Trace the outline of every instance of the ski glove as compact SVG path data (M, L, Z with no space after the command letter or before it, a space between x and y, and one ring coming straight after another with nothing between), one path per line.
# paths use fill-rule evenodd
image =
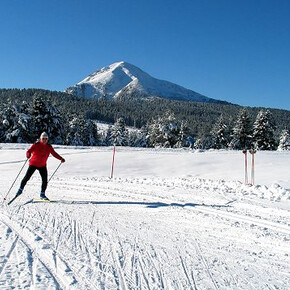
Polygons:
M31 156L31 153L30 152L26 152L26 156L28 160Z
M61 162L64 163L65 161L64 157L63 159L62 157Z

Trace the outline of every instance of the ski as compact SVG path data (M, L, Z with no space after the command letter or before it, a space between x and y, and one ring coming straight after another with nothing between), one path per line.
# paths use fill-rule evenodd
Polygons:
M55 202L53 200L45 199L38 198L34 198L33 200L32 198L32 202L48 202L46 203Z

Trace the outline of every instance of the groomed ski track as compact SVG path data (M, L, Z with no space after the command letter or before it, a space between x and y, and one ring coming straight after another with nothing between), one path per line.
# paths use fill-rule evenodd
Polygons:
M289 192L280 188L248 187L238 182L203 179L192 176L179 178L150 177L110 178L94 176L84 176L83 170L79 176L55 176L49 187L48 196L56 202L50 203L35 203L31 200L36 197L39 189L39 179L36 174L33 178L34 182L28 184L24 194L8 207L1 208L0 217L0 289L210 289L287 289L290 284L290 260L289 255L290 231ZM1 181L1 189L7 184L8 177ZM17 163L3 165L17 168Z

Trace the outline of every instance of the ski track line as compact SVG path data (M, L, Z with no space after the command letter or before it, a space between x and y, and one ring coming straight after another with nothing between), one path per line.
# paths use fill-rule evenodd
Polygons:
M111 245L112 253L113 260L120 278L121 282L121 289L130 289L130 286L126 284L130 284L130 281L127 282L125 277L126 275L124 272L124 267L125 259L122 264L120 259L123 257L124 259L126 256L124 254L120 237L116 228L112 223L110 226L112 228L112 232L115 236L117 240L116 243L120 248L121 252L121 258L118 254L117 249L113 247L112 243ZM141 266L143 277L145 281L148 288L146 289L150 289L150 286L143 270L142 266ZM132 251L132 247L134 250L134 246L130 245ZM135 255L134 251L133 254L134 255ZM139 252L136 254L140 254ZM131 260L132 262L132 258L131 256ZM137 274L140 275L140 273Z
M194 244L195 244L194 246L196 250L196 251L199 255L201 258L207 272L213 284L215 289L218 289L219 288L218 285L217 285L215 280L214 280L212 272L210 271L209 266L206 259L202 253L201 249L200 248L199 243L195 237L193 237Z
M114 263L115 264L118 275L119 285L120 289L128 290L128 289L125 277L124 278L124 273L122 269L118 255L116 251L117 250L112 247L111 248L111 252Z
M77 277L78 281L82 281L82 283L86 285L84 285L85 289L93 289L97 286L96 285L92 285L92 283L73 265L67 261L65 259L62 254L60 254L56 247L53 249L55 257L55 262L56 264L59 259L61 261L60 262L65 264L65 266L72 270L74 275ZM69 239L72 235L73 244L72 244L76 250L78 248L82 248L82 246L80 240L80 235L79 233L77 221L71 217L68 213L66 213L66 217L68 222L64 231L68 228L70 228L71 229L69 237L66 239ZM37 233L37 235L41 237L44 242L45 240L44 236L41 233ZM49 228L53 231L56 230L52 227ZM60 235L63 231L62 230L58 238L60 241ZM47 226L44 226L44 227L43 231L46 227ZM59 243L59 241L58 240L57 244ZM79 242L76 241L79 240ZM84 254L84 252L81 253Z
M4 264L2 268L0 270L0 277L1 275L3 270L5 269L6 265L8 262L12 253L16 247L19 239L19 234L18 236L16 232L16 237L7 253L5 258L4 260ZM8 232L9 230L8 235L6 232L6 235L7 239L12 232L13 232L11 228L7 224L0 220L5 227L7 227ZM18 258L18 254L16 253L17 258ZM27 220L26 223L28 222Z
M138 263L142 273L142 275L148 289L151 289L151 286L150 288L149 282L144 269L144 264L145 264L143 260L143 257L142 257L140 252L138 252L138 262L140 263Z
M187 280L189 283L189 285L191 285L193 284L193 288L192 286L190 286L190 290L197 290L197 289L194 277L193 276L192 274L192 281L191 281L190 277L188 273L188 270L181 255L179 256L181 263L182 267L184 271L185 277L186 275ZM193 281L193 283L192 282Z
M124 186L128 186L130 187L135 185L131 182L125 182L127 181L114 183L112 189L112 184L107 181L101 181L101 186L97 181L95 184L89 183L91 184L77 184L77 181L73 181L67 182L66 180L65 185L61 182L58 187L61 186L68 190L67 186L71 186L73 188L82 188L82 191L84 191L96 194L106 191L107 195L109 192L115 196L119 196L122 194L126 197L132 198L133 196L135 201L138 197L152 200L152 198L160 198L164 203L165 199L165 192L167 201L168 199L168 193L165 187L169 186L165 184L155 184L153 185L159 189L162 189L162 193L159 193L156 197L156 193L154 196L146 194L148 191L144 186L149 186L149 184L141 182L137 183L144 187L141 189L142 193L140 193L140 188L135 189L126 188L124 193ZM223 197L228 201L229 197L225 195L221 189L215 197ZM200 188L199 186L194 186L189 189L196 189L200 190L201 189L205 190L205 192L209 191L209 187ZM240 202L247 201L253 202L256 200L247 198L247 199L242 196ZM177 189L179 187L188 189L188 186L183 186L178 183L174 185ZM181 205L184 203L184 199L183 197L179 198L178 201ZM171 199L178 198L178 194L175 193L171 195ZM237 201L237 199L229 201L231 202ZM152 188L149 188L150 192L152 192ZM90 179L89 181L91 182L94 180ZM103 184L106 182L107 186ZM161 202L159 199L158 201L160 204ZM172 203L172 200L169 202Z
M116 194L112 196L120 196L121 193L127 197L133 198L132 197L132 196L136 198L137 196L141 197L152 198L153 196L146 194L138 192L137 191L135 187L133 190L131 190L127 188L125 192L124 189L120 190L120 188L116 187L115 188L111 188L109 184L106 188L106 186L100 186L99 184L95 185L87 185L72 183L74 184L66 184L60 183L60 186L67 190L74 189L79 189L81 186L82 190L82 191L89 192L94 194L103 193L111 193L111 194L115 193ZM155 198L157 198L164 199L164 196L160 195L159 196L155 196ZM59 189L59 186L56 186L52 185L53 188ZM66 187L69 186L71 187Z
M259 219L248 217L242 216L238 214L225 212L225 211L219 209L201 208L199 205L198 209L196 206L195 209L197 210L208 213L213 214L219 215L219 216L236 220L238 220L249 223L253 223L259 225L263 227L267 224L268 227L270 227L275 230L280 229L282 229L283 232L287 234L289 233L288 228L277 224L272 222L266 221L261 222L261 220ZM104 192L108 193L109 190L112 194L113 194L117 192L118 196L120 196L121 191L116 188L112 190L106 187L102 188L98 187L98 191L100 192ZM122 193L127 196L130 196L128 195L128 191ZM152 198L152 196L145 195L148 198ZM97 193L96 190L90 190L92 191L96 193ZM136 191L134 191L134 196L136 196ZM84 185L80 185L77 187L81 187ZM154 200L156 197L153 196Z
M265 220L262 220L250 217L246 217L238 214L233 213L229 213L223 210L219 209L208 208L204 207L202 209L202 205L195 206L195 210L205 213L216 214L229 219L237 221L242 221L248 223L255 224L261 227L267 227L275 231L278 231L288 235L290 234L290 229L288 226L284 226L276 223ZM150 198L153 203L152 198L154 199L154 202L163 203L168 202L166 203L173 204L177 202L175 201L166 199L162 196L153 196L142 194L136 193L136 190L132 191L127 190L125 192L117 188L112 189L108 187L98 186L97 189L93 189L93 185L86 185L86 191L92 192L96 194L99 193L110 193L114 196L118 196L122 198L124 197L119 194L133 198L128 194L132 193L134 197L134 200L139 200L135 197L143 197ZM79 185L74 183L69 185L77 188L82 187L83 191L83 185ZM162 198L162 202L161 200L157 198ZM63 186L67 189L69 188ZM67 185L69 184L64 184Z
M261 222L261 219L257 220L256 218L246 217L233 213L229 213L224 211L220 209L214 209L202 208L202 206L199 206L194 209L204 212L202 213L208 213L212 214L219 215L228 219L238 220L249 223L253 224L253 223L259 226L264 227L266 225L276 231L279 230L284 233L288 234L289 232L287 227L284 227L275 223L267 221ZM215 286L218 287L209 269L208 265L206 261L202 255L200 251L199 253L201 254L202 260L209 275ZM257 289L249 280L245 279L250 285L252 285L253 289ZM233 280L237 285L237 282L234 278ZM234 277L230 274L232 278ZM187 209L190 211L192 210Z
M63 289L68 289L68 287L78 289L82 285L74 285L81 283L75 278L77 272L71 273L72 275L67 274L72 270L67 264L54 250L50 249L51 254L52 258L48 253L44 243L42 246L44 246L42 250L40 247L41 245L36 246L32 246L36 240L35 234L27 229L23 229L15 222L14 222L1 213L0 218L1 222L5 224L6 226L10 228L16 233L19 238L27 247L33 253L44 266L48 271L57 284ZM71 269L61 269L61 267L56 268L53 258L54 253L59 261L64 264L64 267L68 267ZM82 289L95 289L90 285L83 285ZM20 232L23 232L23 235L20 235ZM80 280L84 283L85 280Z
M288 235L290 232L290 227L281 225L270 221L257 219L252 217L243 216L235 213L229 213L223 210L219 209L209 208L201 205L197 205L194 209L205 213L218 214L229 219L237 221L242 221L248 223L252 223L257 225L261 227L267 227L275 231L278 231ZM161 196L160 197L152 196L136 193L136 190L130 192L130 191L123 192L117 188L113 189L104 187L98 187L98 192L102 193L106 192L107 193L109 192L113 194L117 193L118 196L123 195L130 197L127 193L132 193L135 199L136 196L149 198L154 199L154 202L164 203L165 202L172 204L176 203L176 201L170 200L165 198ZM82 185L74 185L77 187L82 187ZM96 194L96 190L88 190L92 191ZM163 200L161 201L157 198L162 198Z
M3 270L4 270L7 263L13 251L16 247L17 246L17 242L20 241L26 246L28 251L31 256L32 261L30 262L29 263L29 270L31 274L31 287L36 284L36 274L35 276L36 270L36 264L34 261L33 255L32 254L33 252L26 243L18 234L15 230L10 227L5 221L1 220L0 222L13 231L16 236L16 238L13 243L10 249L8 254L6 255L7 259L4 266L1 270L0 277L1 275ZM51 277L53 280L56 287L56 289L60 289L60 285L61 285L57 279L56 278L52 273L51 271L43 261L38 258L38 259L51 276ZM19 285L21 284L20 282Z
M15 160L17 161L13 161L1 162L0 165L5 165L9 164L22 163L26 161L27 160Z
M280 225L276 223L265 220L262 220L247 216L243 216L239 214L235 213L229 213L223 210L218 209L208 208L198 206L194 209L204 213L214 214L218 216L236 221L239 221L247 223L254 224L261 227L266 227L273 230L273 231L280 232L284 234L289 235L290 233L290 227L286 226Z
M263 219L259 219L252 217L247 216L243 216L239 214L233 213L229 213L226 211L219 209L210 208L205 205L198 205L194 207L194 209L200 211L213 214L218 214L221 216L237 221L242 221L248 223L253 223L261 227L266 227L270 228L275 231L278 231L288 235L290 234L290 227L281 225L277 223L269 221ZM170 205L176 203L176 201L171 200L163 198L162 202L159 203L166 202ZM123 193L119 191L121 190L113 189L109 189L109 191L114 192ZM157 201L155 196L151 196L145 195L148 199L153 197L155 202L159 202ZM138 193L139 196L143 196L143 194L139 195ZM186 206L186 203L183 205ZM106 190L108 193L107 189ZM135 193L134 196L136 195Z
M6 266L10 259L12 253L16 246L16 242L17 243L19 238L18 236L18 234L12 243L12 245L11 245L9 250L4 259L4 262L1 268L0 269L0 275L1 277L2 273L6 267ZM6 226L7 226L4 222L3 224Z
M83 191L89 192L94 194L105 193L106 196L109 192L114 196L118 196L123 198L127 197L131 199L138 200L138 197L146 200L149 202L154 198L157 203L164 203L165 199L168 201L168 189L163 187L167 187L167 185L161 184L154 184L158 189L162 188L162 193L154 196L146 194L149 191L145 189L147 188L142 188L140 194L140 188L138 188L138 193L135 187L134 189L125 188L126 191L124 191L124 186L136 186L132 183L120 182L113 184L114 188L112 188L112 183L107 183L109 181L101 181L102 185L98 184L78 184L77 181L72 181L63 183L63 181L59 181L59 186L52 185L52 187L57 188L60 186L67 190L70 188L75 188L77 189L81 187ZM137 183L143 186L147 186L152 186L145 183ZM173 199L179 195L172 194L171 198ZM181 206L184 201L183 197L182 200L178 200L181 204ZM170 200L170 203L176 203L177 201ZM150 187L150 192L153 189ZM103 184L105 182L106 182L106 185ZM223 193L222 196L225 198ZM201 188L195 187L199 189ZM166 198L165 196L166 193Z
M50 263L47 258L46 255L42 255L42 252L31 246L30 245L34 243L32 241L32 243L30 242L34 239L27 238L27 234L25 238L21 235L19 233L24 230L24 229L14 223L13 222L13 227L11 222L12 222L9 218L2 214L0 214L0 221L14 232L17 236L19 240L21 240L31 253L35 253L34 254L51 276L56 285L57 289L66 289L63 280L57 275L52 267L50 267ZM33 279L34 279L33 275L36 275L32 273L31 272L32 278Z
M93 284L73 265L64 259L63 255L59 253L57 249L59 241L57 241L57 246L53 250L53 261L55 265L60 264L64 264L68 268L73 271L74 275L78 278L78 281L82 281L86 288L84 289L95 289L96 285ZM58 240L60 240L60 235L67 229L71 229L69 235L66 239L72 238L73 242L74 249L82 247L80 240L80 238L83 239L80 235L79 231L75 230L76 221L70 216L66 213L64 217L67 222L64 229L59 233ZM28 230L39 237L44 243L46 239L42 233L36 232L35 233L27 227L27 231ZM52 233L55 229L50 226L42 224L45 227L40 227L39 230L45 232L48 226ZM36 224L30 226L35 226L39 223L39 219L35 218L31 218L29 219L36 222ZM88 257L90 262L93 270L93 264L88 254L87 258ZM108 275L107 271L100 270L104 275ZM89 253L86 245L84 245L86 253ZM44 218L41 222L48 222L49 225L51 221L44 221ZM77 238L79 241L79 247L78 247L77 242ZM82 264L87 267L87 263ZM50 216L45 213L44 217L45 216ZM82 255L85 255L83 250ZM43 244L49 244L48 242ZM39 214L41 212L36 212ZM75 237L78 236L78 238Z
M150 195L138 192L137 193L136 187L132 190L121 188L116 188L118 187L113 188L101 186L96 186L90 185L92 186L84 185L75 184L75 183L70 185L73 189L83 188L80 190L87 192L95 194L93 195L103 194L104 197L110 194L114 197L122 198L124 202L128 201L123 198L130 198L130 201L127 203L132 203L132 198L134 202L146 205L148 202L148 206L152 203L162 204L166 205L165 202L169 206L173 205L179 202L181 206L186 205L183 200L172 200L176 195L171 196L172 199L168 199L168 193L166 196L161 194L155 195ZM66 187L69 184L61 184L66 190L70 190L72 188ZM96 201L87 200L88 203L93 203ZM148 192L148 190L143 189L143 191ZM59 186L54 187L59 189ZM166 189L162 191L166 192ZM74 201L70 202L74 204Z

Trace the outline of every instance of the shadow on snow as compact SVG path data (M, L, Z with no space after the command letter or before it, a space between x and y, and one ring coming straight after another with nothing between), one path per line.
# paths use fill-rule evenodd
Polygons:
M207 207L219 208L230 207L231 203L235 202L237 200L233 200L228 202L224 204L208 204L200 203L202 204L194 203L183 203L185 204L178 203L174 203L152 202L141 202L135 201L137 202L125 201L89 201L91 200L84 201L80 201L58 200L53 200L50 202L44 202L46 203L76 205L85 205L89 204L98 205L138 205L145 206L148 208L174 207L182 207L180 208L189 207L196 207L200 206ZM27 202L24 204L35 203L44 203L41 201L35 201L31 200Z

